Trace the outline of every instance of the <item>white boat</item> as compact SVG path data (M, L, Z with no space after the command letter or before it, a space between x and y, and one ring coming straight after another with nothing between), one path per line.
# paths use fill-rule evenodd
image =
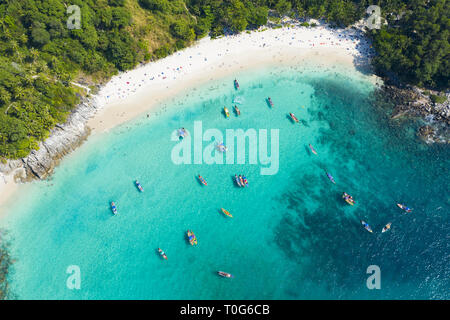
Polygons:
M388 223L382 230L382 234L383 233L387 231L390 230L391 226L392 223Z
M226 272L220 271L216 272L221 276L227 278L232 278L235 277L231 274Z
M138 189L142 192L144 192L144 190L142 186L139 182L140 181L136 180L135 183Z
M217 147L218 151L223 152L227 151L227 147L225 146L223 142L219 142L221 143L217 144L216 149Z

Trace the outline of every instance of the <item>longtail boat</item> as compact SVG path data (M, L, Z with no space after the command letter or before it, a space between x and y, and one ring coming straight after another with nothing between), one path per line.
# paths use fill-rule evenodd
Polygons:
M224 106L223 110L225 114L226 117L228 118L230 115L229 110L225 107Z
M293 113L289 113L290 116L293 121L297 123L299 122L298 117L297 119Z
M144 192L144 190L142 186L137 179L135 182L137 188L138 188L140 192Z
M216 272L221 276L227 278L232 278L235 277L231 274L226 272L220 271Z
M382 233L386 232L386 231L390 230L391 226L392 223L390 222L382 229Z
M188 239L191 245L197 245L197 239L194 233L190 230L188 230L187 233Z
M158 248L158 253L159 251L160 256L166 260L168 259L166 254L165 253L162 249Z
M353 206L355 203L354 199L351 197L353 196L351 196L345 192L344 191L342 196L345 201L349 204Z
M336 183L333 177L330 173L326 172L326 174L329 179L332 183L336 184Z
M235 181L239 187L243 187L240 181L240 179L235 173Z
M116 206L114 202L111 202L111 209L114 215L118 214L117 213L117 209Z
M313 154L317 155L317 152L316 151L310 143L309 146L309 147L312 153L315 153Z
M360 221L361 223L368 232L373 233L373 232L371 228L365 221L362 220Z
M229 217L233 218L231 217L233 217L230 212L229 212L223 208L221 208L222 212Z
M207 184L206 180L200 175L198 175L198 178L201 183L206 186Z
M412 211L412 209L403 204L399 204L398 202L397 206L403 210L408 213Z

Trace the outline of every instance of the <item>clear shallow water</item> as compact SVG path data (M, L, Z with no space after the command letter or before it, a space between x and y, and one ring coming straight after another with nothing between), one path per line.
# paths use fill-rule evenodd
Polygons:
M449 298L449 246L448 149L420 144L414 137L413 123L390 126L383 104L375 102L373 86L360 75L337 69L307 69L286 67L248 72L237 75L242 89L235 92L232 78L223 79L170 100L158 111L117 128L108 134L93 137L75 153L66 158L49 181L34 182L16 201L3 225L10 230L13 257L17 260L10 278L14 295L23 299L311 299L316 298L361 299ZM228 128L280 129L279 172L272 176L261 176L259 165L174 165L170 159L174 142L169 139L174 129L185 126L192 134L195 120L202 120L204 129L216 128L224 132ZM381 290L368 290L366 268L374 264L381 267ZM66 286L68 265L78 265L81 270L81 290L69 290ZM223 118L221 111L224 104L230 108L236 95L242 100L240 117ZM230 177L236 173L245 173L251 187L243 189L235 187ZM192 229L198 237L198 246L192 248L185 239L186 229ZM354 207L347 206L340 197L343 190L349 193L357 200ZM405 215L394 205L402 201L415 209L411 215ZM228 271L236 276L233 280L217 277L216 270ZM374 228L374 234L367 233L358 222L362 218ZM195 179L198 172L208 180L208 187L202 187ZM163 262L156 252L157 247L162 247L170 258ZM116 200L119 212L117 216L111 215L109 203ZM303 123L295 125L286 117L292 111ZM323 173L325 169L332 173L337 183L332 185ZM222 206L230 211L235 218L228 218L218 212ZM388 221L394 224L389 232L381 234L381 229ZM134 185L137 177L146 191L140 194ZM272 96L275 107L270 109L264 99ZM318 151L317 157L309 152L308 142Z

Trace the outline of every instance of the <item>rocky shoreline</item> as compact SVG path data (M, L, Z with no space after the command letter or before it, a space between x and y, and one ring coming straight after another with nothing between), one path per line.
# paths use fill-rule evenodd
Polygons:
M49 138L39 144L39 150L34 150L25 158L14 160L9 160L5 163L0 163L0 174L7 175L14 174L13 178L15 182L27 182L36 179L44 179L51 175L54 169L59 163L62 158L77 148L86 140L91 131L86 122L97 112L100 107L95 96L89 98L83 98L79 105L73 110L64 124L58 124L51 132Z
M450 90L445 93L446 100L443 103L433 102L432 96L443 96L443 93L435 91L422 89L412 86L401 86L386 84L382 88L387 98L391 100L396 105L391 115L391 120L399 120L406 117L414 117L422 119L423 125L418 128L417 133L418 137L427 143L435 143L446 144L450 143Z

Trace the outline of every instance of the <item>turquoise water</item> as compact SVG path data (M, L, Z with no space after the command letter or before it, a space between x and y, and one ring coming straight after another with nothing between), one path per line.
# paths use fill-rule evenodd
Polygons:
M116 128L109 133L93 137L78 150L64 160L50 180L31 183L15 201L2 225L9 230L12 256L16 260L10 278L13 294L20 299L363 299L449 298L449 245L448 148L423 145L414 135L415 122L391 123L388 119L390 105L382 101L371 83L361 74L348 70L327 68L277 67L244 72L235 76L239 79L241 90L233 90L233 78L221 79L168 100L156 111ZM173 130L183 126L193 133L194 121L202 121L203 129L279 129L279 172L274 175L260 175L260 165L240 164L203 164L175 165L170 158L175 142L170 140ZM369 290L366 286L368 265L379 265L381 272L381 290ZM81 269L81 290L68 290L66 268L75 264ZM220 113L224 104L230 108L236 96L242 101L240 118L232 114L228 120ZM241 172L249 178L249 188L235 188L231 177ZM184 236L187 229L193 230L198 238L198 246L191 247ZM352 208L339 197L343 191L350 193L357 202ZM408 215L402 215L396 204L402 202L415 209ZM234 274L234 279L219 278L215 273L218 269ZM372 235L362 228L359 219L367 221L375 231ZM111 215L109 201L116 201L119 212L117 216ZM294 125L286 116L292 111L302 122ZM163 261L155 251L159 247L166 251L169 260ZM208 182L208 186L202 187L195 178L199 172ZM137 177L146 191L140 194L134 185ZM392 222L392 230L381 235L381 229L388 222ZM324 170L332 173L336 181L336 186L325 177ZM218 212L223 206L235 216L229 218ZM270 109L264 99L272 96L275 107ZM316 148L318 155L309 153L309 142Z

